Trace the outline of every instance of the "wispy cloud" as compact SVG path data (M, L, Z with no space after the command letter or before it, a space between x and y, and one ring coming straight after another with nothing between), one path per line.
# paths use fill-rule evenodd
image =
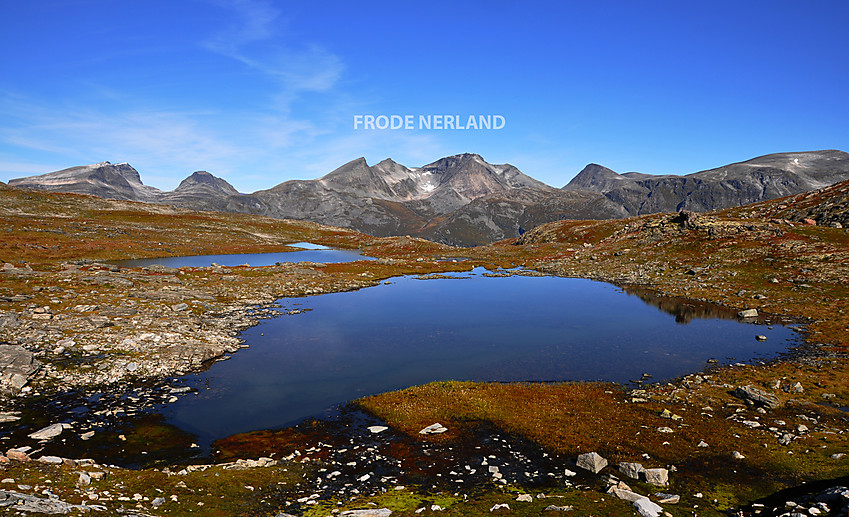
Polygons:
M235 17L233 24L202 43L204 47L211 51L239 61L247 66L277 79L283 91L281 96L288 101L293 100L299 92L330 90L338 81L344 70L344 64L340 58L315 43L308 43L301 45L286 41L285 34L281 34L281 27L285 26L280 11L268 2L257 0L219 0L215 3L232 11Z
M182 174L222 162L230 162L245 151L214 129L203 124L203 120L215 115L208 113L184 113L171 111L129 110L117 112L84 106L70 106L45 101L0 95L0 110L6 115L0 126L0 140L7 146L27 150L39 157L38 162L64 160L66 167L106 160L125 161L144 166L156 179L172 183ZM22 172L37 172L18 160L15 169L0 172L12 175L18 168Z

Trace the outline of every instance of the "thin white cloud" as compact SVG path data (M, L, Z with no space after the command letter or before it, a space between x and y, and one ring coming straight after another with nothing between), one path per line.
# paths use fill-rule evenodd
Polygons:
M285 37L279 33L282 25L280 11L267 2L256 0L219 0L215 3L232 11L235 16L234 24L203 42L203 46L211 51L236 60L262 73L278 79L282 89L280 97L285 99L284 108L297 97L298 92L315 91L328 91L337 83L345 68L340 58L315 43L299 45L284 41Z

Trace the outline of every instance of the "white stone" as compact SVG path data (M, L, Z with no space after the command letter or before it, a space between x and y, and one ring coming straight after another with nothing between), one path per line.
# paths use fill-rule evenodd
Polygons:
M58 424L53 424L28 435L31 438L35 440L48 440L54 438L58 436L66 429L71 427L70 424L62 423L56 423Z
M663 512L663 508L651 501L647 498L643 498L633 502L633 504L639 514L644 517L657 517Z
M438 434L446 432L448 429L440 424L439 423L435 423L426 427L419 432L419 434L423 434L427 435L434 434Z

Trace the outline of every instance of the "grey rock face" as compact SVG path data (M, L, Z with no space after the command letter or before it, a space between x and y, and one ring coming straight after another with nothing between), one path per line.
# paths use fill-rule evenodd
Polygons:
M35 359L33 354L20 346L8 345L0 345L0 392L7 394L14 394L20 391L26 384L29 378L37 372L41 367L41 363Z
M849 179L849 153L833 150L772 154L725 166L682 176L672 175L659 176L634 173L618 174L600 165L590 164L563 189L568 190L586 190L600 193L621 206L631 215L637 215L661 212L676 212L684 209L700 212L720 208L732 207L809 191Z

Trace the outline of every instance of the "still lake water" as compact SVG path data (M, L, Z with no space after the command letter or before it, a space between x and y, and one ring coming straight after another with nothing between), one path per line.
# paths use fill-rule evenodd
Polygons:
M198 435L199 443L207 446L212 440L245 431L286 426L324 413L337 405L359 397L439 380L508 381L557 381L602 380L626 383L648 372L657 381L703 370L709 358L723 363L774 357L799 341L789 328L738 322L729 310L686 307L655 307L613 285L583 279L515 276L504 278L484 277L482 268L454 279L423 280L412 277L393 278L389 284L348 292L279 300L284 310L312 310L267 320L241 334L250 347L202 372L181 379L200 391L166 407L163 412L169 422ZM758 333L769 337L765 342L755 340ZM700 316L723 315L729 319Z
M233 267L246 264L257 267L274 265L278 262L312 262L333 263L350 262L360 260L374 260L374 258L365 256L356 251L331 248L311 243L296 243L288 245L290 246L304 249L300 251L265 253L207 255L169 257L116 261L115 264L124 267L147 267L153 265L159 265L176 268L183 267L209 267L214 263L227 267Z

